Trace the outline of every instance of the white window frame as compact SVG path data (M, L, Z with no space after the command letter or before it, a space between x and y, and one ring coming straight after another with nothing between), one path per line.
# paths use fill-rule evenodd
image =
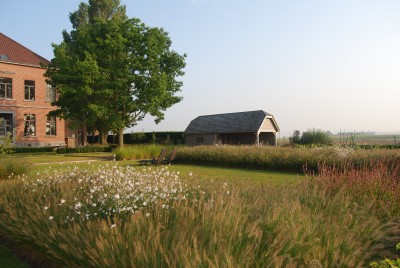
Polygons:
M24 100L27 101L35 101L35 81L31 80L25 80L24 83Z

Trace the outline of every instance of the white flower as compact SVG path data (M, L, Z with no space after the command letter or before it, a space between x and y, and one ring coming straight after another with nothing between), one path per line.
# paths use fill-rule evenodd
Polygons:
M116 227L116 224L112 224L111 227L112 229Z
M44 210L48 210L48 207L46 206L45 205Z
M76 210L80 209L82 205L81 202L79 202L75 204L75 208Z
M51 216L50 215L49 220L53 220L54 218L55 217Z
M60 202L60 204L64 204L66 201L67 200L61 199Z
M150 215L150 213L146 213L146 217L149 217Z

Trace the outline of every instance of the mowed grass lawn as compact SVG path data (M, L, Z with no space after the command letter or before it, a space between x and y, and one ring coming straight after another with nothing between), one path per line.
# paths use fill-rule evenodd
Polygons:
M179 172L183 177L189 174L195 178L209 180L221 180L225 181L234 180L244 180L259 183L288 184L294 183L303 179L305 175L280 172L275 172L229 168L189 165L182 165L176 164L168 167L169 171ZM18 161L31 163L27 177L38 176L45 171L55 171L61 169L65 169L71 166L76 166L83 168L93 169L113 159L113 153L70 154L42 153L27 153L23 154L16 154L7 156L7 158L12 158ZM28 267L27 265L16 258L5 245L0 243L0 267ZM161 167L147 166L139 166L136 160L118 161L117 164L123 166L133 166L139 169L157 169Z
M105 152L106 153L101 152L97 153L87 153L65 154L58 154L54 152L49 152L47 153L21 153L17 154L7 155L7 158L12 159L17 159L20 161L27 161L33 164L43 164L52 163L69 162L92 161L105 161L113 159L113 153Z

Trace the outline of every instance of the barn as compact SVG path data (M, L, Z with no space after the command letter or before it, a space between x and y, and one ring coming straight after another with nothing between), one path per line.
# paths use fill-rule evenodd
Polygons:
M276 146L277 142L276 133L279 132L279 128L272 114L270 114L262 110L256 110L258 111L253 111L230 113L200 116L191 121L184 133L186 144L190 146L203 145L225 144L238 145L269 145Z

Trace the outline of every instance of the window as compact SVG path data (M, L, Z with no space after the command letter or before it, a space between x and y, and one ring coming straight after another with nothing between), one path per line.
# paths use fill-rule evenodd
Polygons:
M54 102L56 99L56 89L53 85L49 84L46 84L46 102Z
M47 116L46 125L46 135L49 136L55 136L56 134L56 117L54 116Z
M6 136L7 131L6 130L6 121L2 118L0 116L0 136Z
M12 138L13 134L13 114L11 113L7 113L7 112L5 113L0 113L0 136L6 136L8 132L9 134L10 132Z
M4 78L0 77L0 98L12 99L12 79L10 78Z
M24 117L25 125L24 132L24 136L36 136L35 119L35 115L33 114L25 114Z
M35 99L35 81L25 80L25 100L34 101Z
M197 137L197 142L199 143L203 143L203 137Z

